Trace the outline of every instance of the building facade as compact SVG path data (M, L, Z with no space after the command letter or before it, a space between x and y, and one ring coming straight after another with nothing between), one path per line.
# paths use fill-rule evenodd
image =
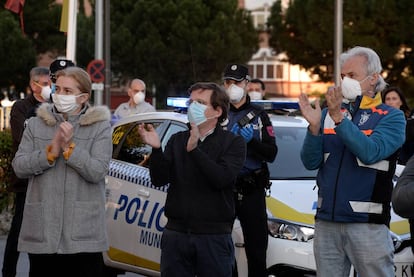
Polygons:
M319 82L317 76L313 76L298 65L293 65L288 62L288 58L285 53L277 53L269 46L269 34L267 31L267 20L270 16L271 10L271 5L276 1L272 0L254 1L256 0L239 0L239 6L244 8L250 10L253 23L259 35L259 50L253 55L248 63L250 73L253 78L258 78L265 82L266 86L266 95L268 98L275 97L296 97L303 92L309 94L320 94L325 92L330 84Z

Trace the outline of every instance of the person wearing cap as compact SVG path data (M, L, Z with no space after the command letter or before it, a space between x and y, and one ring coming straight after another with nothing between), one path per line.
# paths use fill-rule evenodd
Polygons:
M247 86L247 91L249 96L251 100L263 100L265 97L265 85L263 81L259 79L255 78L257 79L251 79Z
M127 90L129 98L129 102L122 103L118 106L113 115L117 119L123 118L133 114L143 113L148 112L152 112L156 111L152 105L145 101L146 91L146 86L144 81L140 79L133 79L128 82Z
M237 178L234 196L236 204L236 215L240 222L242 228L248 265L248 276L251 277L255 276L262 277L266 276L266 255L268 239L267 218L265 199L267 189L269 189L269 174L267 162L273 162L276 156L278 150L272 124L266 112L259 106L252 103L246 89L250 78L248 74L248 68L240 64L228 64L224 70L223 78L226 91L230 99L230 108L228 118L227 129L243 138L247 146L247 153L245 163Z
M112 154L112 138L110 124L110 109L106 106L90 106L89 101L92 83L89 74L79 67L68 67L56 73L56 92L52 95L54 103L43 103L37 110L37 115L28 121L17 152L12 162L13 169L19 178L29 178L23 217L17 249L28 254L30 265L29 276L102 276L102 252L109 249L105 219L105 179Z
M60 70L62 70L68 67L75 66L74 62L70 60L66 59L57 59L51 63L49 68L50 70L50 76L52 83L56 83L56 72Z
M65 69L65 68L75 66L74 62L70 61L72 60L57 58L59 59L57 59L51 63L49 68L50 70L50 77L52 84L51 83L52 93L51 91L52 95L55 91L56 75L57 71ZM53 100L52 98L51 101Z
M11 109L10 118L10 123L12 134L12 145L13 153L16 153L22 137L26 122L31 117L35 116L35 111L40 104L49 100L51 91L50 87L51 83L49 75L49 69L46 67L33 67L30 72L30 78L29 85L30 93L27 94L26 98L15 102ZM17 264L19 256L19 252L17 251L18 237L20 231L23 214L23 210L27 187L27 179L21 179L16 177L13 170L12 181L9 190L15 193L13 205L14 205L14 212L11 225L5 246L2 272L4 277L15 276Z

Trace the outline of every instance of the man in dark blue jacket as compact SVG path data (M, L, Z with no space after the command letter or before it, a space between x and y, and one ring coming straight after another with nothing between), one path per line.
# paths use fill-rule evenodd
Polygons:
M379 57L371 48L355 47L340 55L342 80L341 86L330 89L326 94L327 108L321 111L318 100L313 108L305 94L300 95L299 102L302 113L309 123L308 131L302 148L301 157L305 167L312 170L319 169L317 177L318 197L315 227L314 251L318 277L342 276L348 276L352 264L360 276L394 276L393 257L394 249L389 230L391 193L393 188L392 180L395 170L398 151L405 139L405 118L402 112L382 103L381 92L386 84L380 73L382 69Z

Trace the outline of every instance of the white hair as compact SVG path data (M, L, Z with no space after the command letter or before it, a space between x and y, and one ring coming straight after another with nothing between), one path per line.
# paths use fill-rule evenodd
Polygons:
M365 57L366 61L366 71L368 75L371 75L377 72L378 76L378 80L375 86L375 92L381 91L385 88L387 84L381 75L382 67L380 59L377 53L373 49L365 47L357 46L348 50L340 55L340 63L341 67L348 59L352 57L359 56Z

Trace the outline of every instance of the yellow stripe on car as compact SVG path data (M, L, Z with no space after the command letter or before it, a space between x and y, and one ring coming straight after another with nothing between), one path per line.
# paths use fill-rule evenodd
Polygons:
M314 225L314 214L310 214L298 211L278 200L272 197L267 197L266 200L267 207L270 211L274 217L281 219L310 225Z
M117 261L125 264L132 265L157 271L159 272L160 270L160 264L140 257L133 255L129 253L116 248L110 247L107 253L111 260Z

